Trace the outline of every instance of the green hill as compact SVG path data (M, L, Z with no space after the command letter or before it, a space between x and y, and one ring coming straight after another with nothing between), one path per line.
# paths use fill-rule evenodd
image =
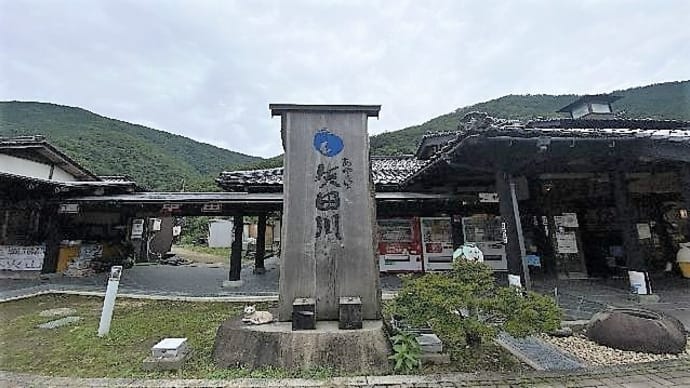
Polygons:
M473 111L484 111L495 117L526 120L542 117L559 117L556 111L576 99L578 95L509 95L459 109L453 112L431 119L423 124L396 131L383 133L372 137L370 143L372 155L397 155L414 153L421 137L426 131L455 131L459 120L467 113ZM690 80L679 82L670 82L612 92L613 94L624 97L613 104L614 111L627 118L646 118L690 120Z
M227 170L275 167L282 165L282 154L268 160L230 151L184 137L138 125L103 117L83 109L36 102L0 102L0 136L30 135L42 134L52 143L64 150L68 155L99 175L129 175L142 185L154 190L181 190L183 181L186 190L218 190L213 180L220 171ZM423 124L373 136L370 142L372 155L397 155L414 153L421 137L426 131L451 131L456 129L459 121L467 112L484 111L496 117L526 120L541 117L558 117L555 111L576 99L578 95L510 95L462 108L430 120ZM664 83L612 92L623 97L613 104L615 110L624 117L690 120L690 81Z
M185 190L218 190L213 180L220 171L239 168L249 163L260 162L264 159L231 151L166 132L97 115L84 109L37 102L0 102L0 136L34 135L41 134L71 157L98 175L129 175L145 187L156 190L181 190L184 181Z

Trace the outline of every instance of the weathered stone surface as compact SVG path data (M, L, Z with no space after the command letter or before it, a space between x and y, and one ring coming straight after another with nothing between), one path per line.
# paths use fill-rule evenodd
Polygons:
M664 353L671 353L676 354L685 351L687 341L682 323L676 319L653 311L641 309L613 309L595 314L590 321L587 328L587 336L596 343L617 349L659 354Z
M341 297L339 305L339 329L361 329L362 327L361 298L357 297Z
M561 328L560 328L548 333L550 336L557 337L568 337L573 335L573 329L570 327L566 326Z
M38 325L38 328L45 329L53 329L75 323L81 320L83 318L76 316L69 316L63 318Z
M150 356L145 359L142 364L142 369L149 371L177 370L182 368L187 360L191 354L191 349L187 348L186 347L185 351L173 357L160 357Z
M315 313L315 302L313 298L296 298L293 303L292 318L292 330L310 330L315 329L316 320Z
M373 244L374 206L372 194L367 126L367 117L378 114L379 107L307 106L281 106L271 105L272 113L282 115L282 134L285 148L284 195L280 282L279 321L291 320L293 299L307 296L316 298L316 320L339 320L339 297L357 295L361 297L363 319L380 319L380 294L378 286L378 265Z
M216 363L221 367L243 366L252 369L268 366L297 370L318 367L330 367L347 373L368 374L381 374L390 372L390 366L387 357L390 351L389 346L381 321L365 321L361 330L338 330L338 321L318 321L315 330L292 331L290 322L276 322L264 325L243 325L239 319L230 319L223 323L217 332L213 354Z
M76 314L76 309L72 308L56 308L52 309L42 310L39 314L40 317L51 317L66 316Z
M449 364L451 360L450 359L450 355L447 353L437 353L431 352L433 353L423 353L420 357L420 359L424 365L429 364L435 365L444 364Z

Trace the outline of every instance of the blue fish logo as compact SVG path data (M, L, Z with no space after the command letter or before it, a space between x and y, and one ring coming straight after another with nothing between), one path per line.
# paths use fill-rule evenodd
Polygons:
M337 155L343 150L344 146L343 140L337 135L332 133L325 127L320 129L315 133L314 138L313 145L316 151L320 152L323 156L332 157Z

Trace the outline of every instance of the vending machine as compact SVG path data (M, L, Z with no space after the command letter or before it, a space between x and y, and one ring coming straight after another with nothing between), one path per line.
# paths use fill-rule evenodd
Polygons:
M451 222L450 217L425 217L420 218L424 271L447 270L452 269L453 256L453 246Z
M505 227L500 216L484 214L480 214L469 217L463 217L462 219L464 242L476 244L478 248L482 251L484 258L484 263L490 266L497 271L507 271L507 262L505 244Z
M419 227L419 221L417 217L412 217L408 218L403 218L381 219L377 220L378 245L377 248L379 259L380 272L421 272L423 269L422 264L421 247Z

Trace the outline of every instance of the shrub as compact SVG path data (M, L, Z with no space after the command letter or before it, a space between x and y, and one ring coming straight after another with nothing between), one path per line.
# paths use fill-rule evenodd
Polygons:
M404 276L402 288L394 300L387 307L386 313L400 318L408 324L417 327L429 326L448 346L475 345L491 340L502 330L519 337L535 333L552 331L559 327L561 314L560 309L550 297L531 292L525 292L514 287L501 287L497 286L490 267L486 264L461 260L454 264L452 271L445 273L428 273L418 277Z

